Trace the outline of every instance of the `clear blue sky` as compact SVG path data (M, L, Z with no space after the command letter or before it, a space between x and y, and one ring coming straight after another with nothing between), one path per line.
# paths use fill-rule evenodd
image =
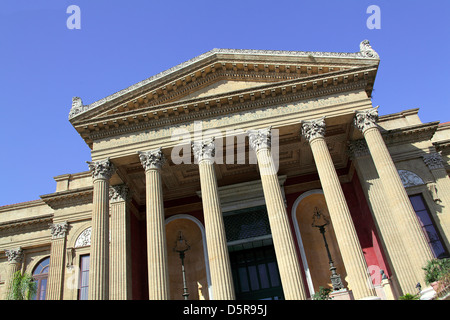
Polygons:
M89 0L2 0L0 7L0 159L1 181L0 206L37 199L40 195L55 192L54 176L88 170L85 160L90 160L90 150L68 121L72 96L80 96L85 104L89 104L171 67L214 48L260 49L314 51L358 52L362 39L369 39L373 47L382 57L375 85L373 103L380 106L380 114L386 114L419 107L422 121L450 121L449 101L450 47L450 1L378 0L369 1L359 0L320 1L286 0L269 1L257 0L158 1L144 0L123 1ZM65 24L69 16L66 12L68 5L77 5L81 10L81 30L69 30ZM379 5L381 12L381 29L368 29L366 25L368 5Z

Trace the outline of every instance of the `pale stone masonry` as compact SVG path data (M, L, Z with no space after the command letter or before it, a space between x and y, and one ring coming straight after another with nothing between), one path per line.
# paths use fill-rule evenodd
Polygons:
M14 272L19 271L33 275L39 284L38 297L50 300L118 300L141 299L240 300L271 299L308 300L322 287L333 288L331 275L336 269L343 283L330 294L336 299L396 299L405 293L416 293L418 282L426 292L423 267L429 259L449 257L450 247L450 123L436 121L424 123L419 119L419 109L409 109L388 115L383 106L374 107L371 100L380 58L366 39L361 42L357 52L332 52L214 49L93 103L84 106L81 98L73 97L68 119L91 150L91 158L85 172L57 175L55 192L43 195L37 200L0 207L0 296L6 300ZM330 219L320 234L313 223L318 211ZM176 251L180 233L187 244L184 254Z

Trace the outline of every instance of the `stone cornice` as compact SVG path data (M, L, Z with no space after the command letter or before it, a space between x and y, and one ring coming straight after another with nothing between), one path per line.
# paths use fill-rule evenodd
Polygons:
M21 228L30 225L41 224L43 225L43 229L47 229L48 223L51 223L53 220L53 214L45 214L47 215L42 215L28 218L13 220L8 220L10 221L0 223L0 230L3 230L13 228Z
M366 39L360 43L360 51L353 53L323 52L287 51L271 50L252 50L230 49L214 49L144 80L89 105L83 106L80 98L76 97L74 99L70 116L71 119L82 117L85 112L116 101L132 93L145 91L153 84L160 82L163 78L168 82L173 82L174 76L182 71L186 74L187 71L192 72L192 67L200 68L200 77L206 70L201 70L202 66L214 69L217 66L211 64L214 60L227 59L241 59L245 58L247 59L261 61L262 65L267 61L273 60L277 61L281 57L287 58L294 57L298 63L302 63L324 59L329 62L330 58L349 63L356 60L360 62L366 60L373 64L379 64L379 56L371 47Z
M422 141L427 140L431 140L438 127L439 121L435 121L437 122L433 122L415 125L389 130L381 130L381 133L386 143L387 144L391 145L399 143L414 142Z
M93 191L93 186L72 190L63 191L50 194L42 195L41 198L48 206L55 210L73 206L87 204L92 203Z
M355 73L343 73L339 75L320 76L303 80L289 81L289 85L285 83L278 83L267 86L261 91L261 87L186 101L181 101L155 107L139 110L131 111L127 113L109 117L104 119L92 120L77 127L81 135L91 147L93 141L98 139L170 125L213 117L273 105L308 99L316 97L357 90L365 90L368 81L362 76L355 77ZM373 72L366 69L361 74Z

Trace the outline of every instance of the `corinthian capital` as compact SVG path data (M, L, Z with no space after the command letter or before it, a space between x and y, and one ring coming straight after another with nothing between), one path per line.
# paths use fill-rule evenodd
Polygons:
M144 152L138 151L139 156L141 163L145 170L154 169L159 169L163 166L166 161L166 159L162 151L162 147L158 148L159 149Z
M310 142L314 139L317 138L323 138L325 135L325 131L326 127L325 122L325 117L322 117L318 119L301 121L301 132L304 137Z
M116 169L113 163L111 163L108 157L106 160L102 160L93 162L89 162L87 161L89 168L92 174L94 180L97 179L102 179L109 180L114 173Z
M250 145L252 149L256 152L262 148L266 148L270 149L271 145L271 127L268 127L270 128L266 128L257 130L248 130L249 142Z
M68 229L68 225L67 221L60 223L50 224L52 239L61 238L63 238L65 235Z
M110 200L112 203L116 202L127 201L129 198L129 187L124 184L119 185L111 186L109 190L109 196Z
M376 127L376 122L378 119L378 107L362 111L356 111L354 122L355 127L359 129L363 134L365 130L366 130L373 127Z
M191 145L192 145L192 149L194 154L195 159L199 162L203 160L208 160L212 161L214 159L215 155L215 139L214 137L201 141L193 141Z
M5 253L7 257L9 263L18 263L22 262L23 256L23 252L22 248L19 247L18 249L5 250Z
M423 156L423 160L430 170L442 168L444 168L444 162L443 162L441 154L436 152L437 153L432 153L424 155Z

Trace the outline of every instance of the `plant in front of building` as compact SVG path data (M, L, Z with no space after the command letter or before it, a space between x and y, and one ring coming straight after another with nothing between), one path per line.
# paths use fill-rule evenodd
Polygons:
M8 297L9 300L29 300L33 299L36 294L37 290L37 285L32 276L26 273L22 274L20 270L14 273L10 286Z
M417 294L410 294L408 293L404 295L399 297L398 300L419 300L419 295Z
M446 258L444 259L433 259L427 262L426 266L422 268L425 272L425 282L429 285L438 281L447 274L450 273L450 259Z
M325 288L321 286L319 287L319 291L314 293L312 297L313 300L330 300L333 298L329 296L332 290L329 288Z

